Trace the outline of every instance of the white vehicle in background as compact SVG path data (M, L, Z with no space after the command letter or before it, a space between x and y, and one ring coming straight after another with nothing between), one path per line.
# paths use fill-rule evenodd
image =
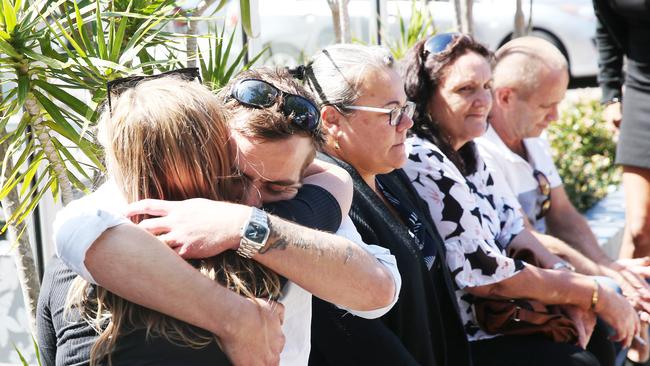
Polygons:
M266 63L291 66L300 63L323 47L335 42L330 8L325 0L258 0L260 28L260 36L252 41L252 51L258 51L268 45L271 51ZM532 35L547 39L558 47L567 56L572 77L584 77L595 76L597 72L597 53L595 45L595 18L591 0L523 0L523 9L527 23L530 5L532 1ZM513 31L515 8L515 0L473 0L474 36L493 50L510 40ZM376 26L378 18L375 12L375 0L349 0L350 27L353 39L363 42L376 43ZM386 0L386 13L382 41L396 39L399 34L399 13L406 21L410 16L412 0ZM454 13L452 0L427 0L426 4L432 15L435 27L440 32L448 31L453 28ZM238 1L231 1L222 10L213 15L215 4L204 12L203 16L212 15L220 28L225 22L227 28L232 29L238 23ZM208 21L201 21L198 28L199 35L208 31ZM242 39L238 36L239 45Z

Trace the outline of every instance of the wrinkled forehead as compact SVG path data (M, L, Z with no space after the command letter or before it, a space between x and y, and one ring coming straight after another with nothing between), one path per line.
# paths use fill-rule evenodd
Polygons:
M388 101L392 101L405 102L407 98L404 90L403 81L401 77L397 71L388 67L374 67L368 68L360 78L359 82L358 91L359 97L357 101L359 104L368 103L374 105L382 105Z

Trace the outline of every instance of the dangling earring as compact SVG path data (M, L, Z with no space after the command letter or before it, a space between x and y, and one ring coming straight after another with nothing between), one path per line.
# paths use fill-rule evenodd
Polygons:
M336 150L340 150L340 146L338 140L338 138L332 135L329 136L329 141L331 145Z

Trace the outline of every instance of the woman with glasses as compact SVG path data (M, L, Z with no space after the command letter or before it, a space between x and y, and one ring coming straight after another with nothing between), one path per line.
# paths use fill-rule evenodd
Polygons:
M351 316L325 301L315 299L312 326L312 351L309 365L433 365L462 366L471 364L468 346L454 296L452 278L444 263L445 253L442 243L421 201L401 169L406 160L405 145L407 131L412 125L413 104L408 102L394 61L389 52L382 48L357 45L334 45L319 52L304 70L304 80L321 104L321 117L326 140L324 151L329 160L346 169L354 180L354 194L350 215L364 240L388 248L395 257L403 280L399 299L391 311L379 319L369 320Z
M615 338L628 346L639 329L639 320L633 309L624 298L608 288L599 286L593 279L568 271L548 270L561 260L550 253L525 229L519 212L514 209L513 197L503 197L495 188L495 182L477 152L473 140L485 132L491 104L492 56L490 52L467 35L446 33L433 36L416 44L405 58L404 73L406 94L417 106L414 117L413 136L406 140L408 159L404 169L421 197L427 202L432 218L445 241L447 266L454 275L457 297L475 365L608 365L613 363L613 355L605 353L599 359L583 349L587 344L594 313L601 317L615 329ZM482 298L533 299L548 305L560 305L575 322L579 336L577 345L557 342L535 335L520 336L496 334L481 327L476 316L476 302ZM544 268L539 268L509 257L508 252L531 250ZM594 352L601 351L593 346Z

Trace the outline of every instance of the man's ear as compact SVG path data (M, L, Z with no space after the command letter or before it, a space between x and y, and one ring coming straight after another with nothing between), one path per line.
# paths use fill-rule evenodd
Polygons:
M512 88L508 87L502 87L494 90L494 99L495 103L498 103L500 107L507 107L511 105L515 96L516 98L515 92Z

